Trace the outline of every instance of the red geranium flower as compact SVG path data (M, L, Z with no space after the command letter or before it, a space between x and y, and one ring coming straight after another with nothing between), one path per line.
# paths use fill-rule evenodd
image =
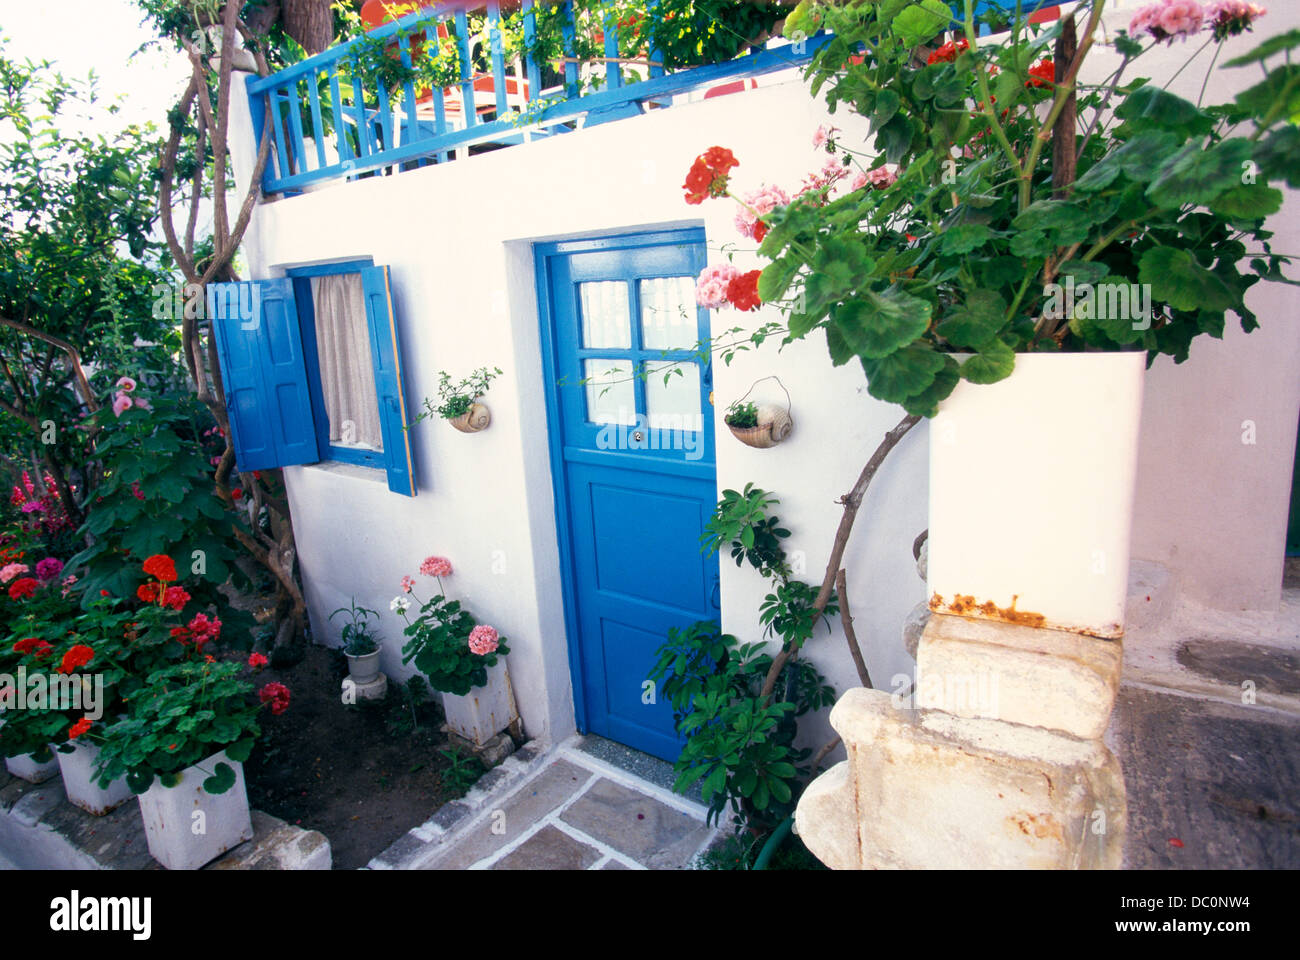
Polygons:
M88 717L84 717L78 721L69 729L68 739L75 739L89 731L94 724Z
M248 665L255 669L259 669L268 665L269 661L263 654L254 652L250 656L248 660Z
M178 586L166 587L163 593L160 602L161 605L178 611L183 609L186 604L190 601L191 595L185 590Z
M715 146L708 149L695 160L682 187L687 191L686 202L690 204L699 204L708 196L718 197L726 194L729 172L731 168L739 165L732 152L725 148Z
M1029 68L1030 79L1026 83L1026 87L1044 87L1054 84L1055 67L1052 58L1047 58Z
M69 649L65 654L59 667L59 672L65 674L70 673L90 662L96 656L93 648L82 644L78 644Z
M942 62L953 62L958 54L969 49L969 42L965 39L959 39L955 44L951 41L944 44L927 57L927 64L931 65Z
M9 588L9 596L15 600L26 597L30 597L34 594L38 584L37 580L29 577L24 577L14 582Z
M727 299L737 310L750 311L757 309L762 303L757 291L757 284L762 270L753 270L733 278L729 283L727 290Z
M48 655L52 648L48 642L38 638L26 638L19 641L13 645L13 651L23 654L32 655L38 658Z
M166 583L172 583L178 579L174 563L168 555L154 555L145 560L143 567L144 572Z
M270 682L258 691L259 698L262 703L270 703L272 715L282 715L288 708L290 700L290 691L285 685L277 682Z
M161 584L153 583L146 583L138 587L136 593L137 597L143 602L152 604L157 602L162 588Z

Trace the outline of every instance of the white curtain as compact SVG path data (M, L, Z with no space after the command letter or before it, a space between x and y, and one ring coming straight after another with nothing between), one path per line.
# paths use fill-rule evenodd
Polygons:
M317 343L324 400L329 420L331 443L382 451L382 437L373 374L372 359L363 291L360 274L342 274L312 278Z

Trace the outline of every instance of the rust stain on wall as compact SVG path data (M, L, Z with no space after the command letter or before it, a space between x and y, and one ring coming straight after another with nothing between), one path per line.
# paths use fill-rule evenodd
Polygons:
M1008 606L1002 607L991 601L977 602L975 596L959 594L955 595L950 603L945 604L943 597L935 592L928 603L931 611L962 616L977 616L1032 627L1043 627L1047 619L1040 613L1016 610L1018 595L1013 595Z

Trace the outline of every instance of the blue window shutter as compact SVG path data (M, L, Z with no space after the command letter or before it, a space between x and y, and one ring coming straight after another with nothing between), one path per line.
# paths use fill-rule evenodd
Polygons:
M319 454L292 281L288 279L208 285L208 312L216 338L237 465L240 472L317 462ZM254 307L252 315L246 317L241 305Z
M391 295L390 277L387 266L363 268L361 273L369 327L372 357L389 489L394 492L408 496L416 496L414 460L410 431L404 429L408 421L403 392L401 354Z

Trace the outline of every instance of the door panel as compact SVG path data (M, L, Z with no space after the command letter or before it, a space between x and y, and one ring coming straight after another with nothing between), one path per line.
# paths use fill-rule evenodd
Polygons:
M674 729L671 708L657 688L651 697L646 677L670 628L716 617L719 608L717 556L702 553L699 542L716 500L710 367L693 349L709 337L707 312L694 303L694 280L705 264L702 230L551 245L538 248L539 290L547 355L548 399L571 657L579 727L668 759L675 759L683 746Z

